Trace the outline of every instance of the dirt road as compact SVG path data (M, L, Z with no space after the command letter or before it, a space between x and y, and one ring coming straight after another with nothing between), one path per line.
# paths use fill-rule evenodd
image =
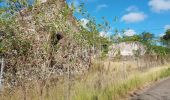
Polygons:
M170 100L170 78L169 78L167 79L166 79L162 81L155 84L155 85L148 89L143 92L144 93L138 94L138 93L133 97L129 99L132 100Z

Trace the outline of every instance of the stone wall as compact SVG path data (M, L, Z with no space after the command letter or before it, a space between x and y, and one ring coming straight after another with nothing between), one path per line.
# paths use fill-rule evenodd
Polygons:
M108 55L110 57L114 57L122 55L120 56L135 56L135 54L142 55L144 55L146 51L146 47L142 44L139 42L123 42L118 44L113 44L111 47L110 45Z

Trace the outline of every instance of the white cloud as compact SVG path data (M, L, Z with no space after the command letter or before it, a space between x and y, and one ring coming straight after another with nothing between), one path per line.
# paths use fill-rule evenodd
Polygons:
M136 34L136 31L132 29L127 29L129 30L125 30L124 34L127 36L132 36Z
M97 12L102 9L105 8L107 8L109 6L105 4L101 4L96 7L96 12Z
M169 29L170 29L170 25L165 25L164 28L165 31Z
M148 4L151 8L152 10L156 12L165 11L170 11L170 0L150 0Z
M129 6L126 10L127 12L138 11L138 8L135 6Z
M125 15L121 18L121 21L124 21L128 23L134 23L142 21L146 19L147 18L147 14L146 16L143 12L131 12Z
M77 10L78 8L78 7L80 4L79 0L75 0L68 2L68 4L70 8L72 3L73 5Z
M108 37L112 35L112 32L108 31L110 32L101 31L100 34L101 37Z
M164 33L159 34L158 36L160 37L164 36L166 31L169 29L170 29L170 25L165 25L164 28Z
M159 33L159 37L161 37L165 35L165 33L161 33L160 35Z
M81 25L85 28L88 29L87 25L89 22L89 20L84 18L83 18L79 21L81 21Z
M103 31L101 31L100 34L101 37L105 37L107 33Z
M47 0L41 0L42 4L43 3L47 2Z

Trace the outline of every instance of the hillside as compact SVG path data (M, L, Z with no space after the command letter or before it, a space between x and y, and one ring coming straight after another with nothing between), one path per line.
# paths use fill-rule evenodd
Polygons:
M80 49L82 49L82 44L83 42L76 40L81 38L78 37L80 26L77 20L72 16L72 12L68 7L68 6L65 1L66 0L48 0L48 1L38 4L31 8L26 8L18 12L15 22L14 21L15 26L10 26L11 30L13 34L8 33L12 36L7 39L6 37L7 41L3 41L5 45L6 49L4 53L7 60L7 66L10 67L6 69L11 69L10 71L30 70L30 69L34 70L34 68L37 68L41 70L47 70L45 71L54 70L60 75L63 74L67 71L67 67L70 66L71 68L70 69L73 73L77 72L78 75L78 73L88 69L90 61L88 60L89 58L88 50L86 50L85 54L82 53ZM73 65L71 66L67 64L72 58L74 61ZM48 75L51 72L47 72ZM83 46L85 49L85 44ZM87 64L82 64L85 63Z

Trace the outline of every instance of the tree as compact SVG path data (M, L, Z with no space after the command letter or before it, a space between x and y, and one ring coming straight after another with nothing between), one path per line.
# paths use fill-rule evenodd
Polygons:
M169 29L164 33L166 34L162 37L160 39L163 45L168 46L166 47L170 47L170 29Z
M119 40L122 42L126 42L131 41L132 42L136 41L140 42L141 40L141 39L140 35L135 35L131 36L124 36Z
M4 0L0 1L0 2L4 4L1 9L0 11L1 17L8 18L12 18L10 17L14 16L19 12L20 15L22 15L22 14L21 10L25 8L31 7L32 3L31 4L30 0L5 0L3 1Z
M148 32L143 32L141 35L142 40L145 41L151 41L154 37L154 35L152 33Z

